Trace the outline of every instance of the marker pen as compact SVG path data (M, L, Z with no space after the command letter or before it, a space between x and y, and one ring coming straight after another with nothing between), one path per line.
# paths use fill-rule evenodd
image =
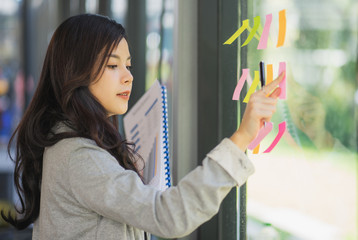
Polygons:
M261 90L265 85L265 65L263 61L260 61L259 66L260 70L260 74ZM264 123L264 128L266 128L266 120Z
M262 89L265 85L265 65L263 61L260 61L259 65L260 69L260 77L261 87Z

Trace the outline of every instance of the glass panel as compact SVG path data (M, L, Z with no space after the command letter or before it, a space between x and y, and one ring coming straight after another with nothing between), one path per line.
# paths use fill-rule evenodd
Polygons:
M112 0L111 3L111 8L113 16L113 17L117 22L123 24L121 25L125 25L126 14L127 10L127 0Z
M161 1L163 0L147 0L146 6L147 18L147 33L146 44L147 48L146 57L147 66L146 89L148 89L159 76L159 70L162 83L171 82L172 78L173 46L174 7L174 3L173 0ZM162 9L164 8L163 17L162 14ZM163 32L161 37L161 26Z
M21 29L20 7L18 1L12 0L5 0L0 5L0 85L0 146L5 155L5 149L13 131L17 125L22 113L24 106L24 80L20 65L21 53L21 47L20 33Z
M13 164L10 160L7 154L7 145L13 131L16 127L22 114L25 103L25 83L21 63L21 58L22 52L21 45L21 10L19 2L14 0L3 0L0 5L0 209L10 209L14 194L13 185ZM7 225L4 220L0 217L0 239L7 239L15 234L10 234L8 230Z
M98 0L86 0L86 7L85 5L86 12L91 13L95 13L93 14L97 13L98 7Z
M278 74L280 62L286 62L287 90L287 100L279 100L277 111L272 120L274 128L261 143L258 155L248 150L249 157L254 161L256 172L248 181L247 189L248 239L263 239L262 235L276 237L271 239L357 239L357 116L354 112L358 105L357 76L357 39L358 5L357 1L312 0L308 1L296 0L287 1L279 0L254 0L249 3L249 21L251 29L254 29L254 17L261 16L261 25L258 29L257 34L246 47L248 48L248 67L253 79L255 70L259 70L259 63L262 59L267 65L272 63L274 79ZM267 14L273 14L266 48L259 50L257 48L262 37ZM279 12L286 9L286 31L283 47L278 47L280 27ZM270 145L278 134L278 124L286 121L286 130L276 147L269 153L263 153ZM241 45L246 39L240 39Z
M146 31L146 72L145 85L147 90L151 87L155 80L160 80L163 85L166 85L167 89L168 105L171 106L171 101L172 93L170 85L172 84L173 62L173 38L174 16L174 7L173 0L146 0L146 21L147 26ZM169 128L171 121L171 110L169 107ZM153 235L151 237L152 240L163 239Z

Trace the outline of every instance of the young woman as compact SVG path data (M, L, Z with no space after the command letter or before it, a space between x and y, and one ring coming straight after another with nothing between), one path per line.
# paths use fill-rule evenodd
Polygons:
M16 218L2 212L3 217L18 229L24 229L34 222L33 239L144 239L148 237L145 232L168 238L180 237L188 234L213 216L218 210L221 202L231 188L243 184L254 169L252 165L243 152L256 135L263 121L269 121L275 110L277 97L280 91L276 86L282 79L282 75L268 86L252 95L249 102L240 127L229 139L225 139L213 150L207 156L203 163L184 178L175 186L163 191L158 191L143 184L139 172L131 145L118 133L116 115L124 114L127 110L133 79L130 71L131 59L123 26L106 17L86 14L69 18L58 27L50 42L36 92L9 144L9 149L16 136L15 175L15 183L20 199L21 207Z

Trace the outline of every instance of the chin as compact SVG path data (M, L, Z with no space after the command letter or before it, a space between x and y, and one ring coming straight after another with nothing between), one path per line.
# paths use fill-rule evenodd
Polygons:
M116 115L122 115L126 113L127 111L127 107L126 109L122 109L117 111L109 111L108 116L109 117Z
M128 109L129 108L124 108L126 109L122 109L115 114L119 115L122 115L126 113Z

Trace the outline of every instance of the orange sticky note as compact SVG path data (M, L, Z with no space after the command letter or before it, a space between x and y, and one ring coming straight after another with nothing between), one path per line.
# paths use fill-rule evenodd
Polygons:
M260 144L259 144L254 148L253 153L254 154L258 154L259 152Z
M267 64L267 69L266 73L267 71L266 81L266 85L272 82L273 80L273 65L271 64Z
M285 40L286 30L286 10L284 9L279 12L279 31L278 36L277 47L279 47L283 46Z

